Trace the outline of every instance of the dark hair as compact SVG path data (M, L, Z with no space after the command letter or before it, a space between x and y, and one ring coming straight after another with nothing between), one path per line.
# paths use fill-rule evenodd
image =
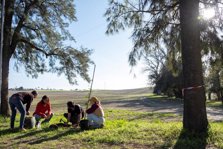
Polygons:
M31 92L33 95L37 95L38 94L36 90L34 90Z
M44 95L41 100L42 103L44 103L43 100L48 99L49 99L49 97L45 95Z
M74 103L72 101L68 101L67 104L68 107L74 107Z

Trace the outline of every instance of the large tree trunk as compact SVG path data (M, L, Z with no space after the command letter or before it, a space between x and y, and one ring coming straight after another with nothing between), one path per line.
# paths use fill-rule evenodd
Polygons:
M11 44L10 46L12 35L12 29L11 29L13 13L14 13L14 0L6 0L5 3L5 15L4 30L3 47L2 60L2 78L1 95L1 114L7 116L9 116L8 96L8 85L9 67L9 63L12 53Z
M9 116L9 112L8 99L8 84L9 68L9 60L6 56L6 59L4 56L5 54L3 50L3 56L2 71L2 79L1 94L1 114L7 116Z
M206 107L205 103L206 101L205 92L203 84L202 67L201 56L200 37L199 22L198 18L199 12L199 0L180 0L180 10L181 32L182 54L183 68L184 90L184 104L183 123L183 127L189 131L202 132L207 130L208 123L206 111ZM190 88L188 87L197 87L195 88Z

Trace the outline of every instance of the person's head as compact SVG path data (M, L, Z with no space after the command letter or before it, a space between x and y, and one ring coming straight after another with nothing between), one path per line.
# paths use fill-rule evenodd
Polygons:
M49 103L49 97L45 95L44 95L41 100L42 103L47 104Z
M67 107L74 107L74 103L72 101L68 101L67 103Z
M30 93L35 97L33 98L36 98L38 94L36 90L34 90Z
M100 104L100 102L97 97L91 97L89 101L91 105L92 104L96 104L94 103L99 104Z

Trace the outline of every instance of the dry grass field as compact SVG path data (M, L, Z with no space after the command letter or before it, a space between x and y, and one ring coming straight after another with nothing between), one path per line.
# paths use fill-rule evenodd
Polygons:
M33 102L30 110L33 111L38 101L39 102L40 101L42 96L45 95L49 96L50 97L50 101L52 105L52 110L53 108L54 112L60 113L61 112L66 111L66 103L69 101L73 101L73 102L81 105L84 107L89 95L89 91L47 91L42 90L38 91L38 96ZM151 95L152 90L151 90L148 88L139 88L139 89L119 90L93 90L91 96L96 96L101 100L102 104L105 103L105 108L110 108L110 105L106 104L107 102L116 101L130 100L137 99L142 97L146 97L149 95ZM10 95L11 95L16 92L20 92L18 91L10 91Z

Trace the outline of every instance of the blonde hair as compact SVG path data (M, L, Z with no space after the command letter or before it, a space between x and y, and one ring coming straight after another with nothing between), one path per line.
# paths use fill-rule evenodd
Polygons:
M100 104L100 102L97 97L91 97L89 101L93 103Z

